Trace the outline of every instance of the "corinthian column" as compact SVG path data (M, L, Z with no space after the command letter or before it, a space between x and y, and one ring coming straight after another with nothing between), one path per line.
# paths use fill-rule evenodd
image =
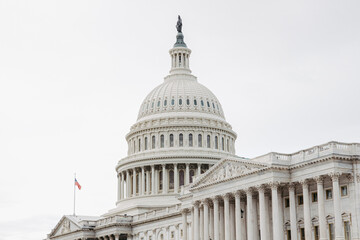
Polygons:
M236 240L241 240L241 224L240 226L241 220L241 213L240 200L240 196L241 196L239 191L238 191L234 193L235 197L235 226L236 234L235 232Z
M185 178L185 185L188 185L189 183L190 172L189 167L189 163L186 163Z
M213 201L213 205L214 205L213 209L214 213L214 240L219 240L219 201L217 197L216 197L212 199Z
M155 167L153 164L151 167L151 180L152 178L151 183L151 192L153 196L155 193Z
M337 172L335 173L331 173L330 176L332 178L333 190L333 198L334 208L335 228L335 239L338 240L343 240L344 238L344 232L342 226L341 208L340 199L340 195L339 178L341 174Z
M162 185L163 189L163 194L167 194L168 192L167 182L168 183L166 168L166 164L163 164L162 167L162 177L163 175L162 179L163 181Z
M194 231L194 240L200 240L199 235L199 204L200 203L196 202L192 205L194 205L194 221L193 225Z
M324 198L323 178L320 176L319 176L315 178L315 179L317 183L317 187L318 205L319 223L320 240L327 240L326 221L325 213Z
M289 189L289 193L290 211L290 216L291 234L291 240L297 240L297 228L296 224L297 220L296 213L295 193L295 186L294 184L290 184Z
M121 198L121 173L118 173L117 176L118 180L117 191L117 200L118 202Z
M253 211L253 204L252 195L252 191L251 189L247 189L246 191L247 199L247 238L250 239L254 239L254 221L253 216L254 218ZM273 238L276 239L278 238Z
M305 239L310 239L312 238L311 229L311 219L310 206L310 202L309 189L308 182L309 181L305 180L301 182L303 189L304 213L304 219L305 235Z
M130 196L131 191L130 188L131 184L130 186L130 180L131 182L130 177L130 173L128 169L126 172L126 188L127 186L126 193L126 198L129 198Z
M183 209L182 212L182 216L183 232L183 237L182 239L184 240L188 240L187 227L187 213L188 209Z
M261 240L265 240L270 239L266 230L266 216L265 197L265 187L263 186L259 186L258 189L259 195L259 199L260 217L260 230Z
M225 240L230 240L230 217L229 206L229 202L230 196L228 194L224 194L226 195L223 195L224 205L224 211L225 233Z
M282 239L282 227L280 223L279 201L278 198L278 183L272 182L274 183L270 183L272 195L272 210L273 228L273 240Z
M177 193L178 193L179 185L178 169L178 167L176 163L174 165L174 192Z
M208 240L209 238L209 204L208 200L205 200L203 203L203 213L204 215L203 220L204 228L203 226L204 232L204 240Z
M141 195L145 195L145 167L142 167L141 170Z

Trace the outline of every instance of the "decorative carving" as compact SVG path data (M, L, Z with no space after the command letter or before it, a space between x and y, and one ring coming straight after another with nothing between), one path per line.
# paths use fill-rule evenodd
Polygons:
M340 178L341 174L340 172L331 172L333 173L329 173L329 175L331 178L333 182L335 182L339 181L339 176Z
M318 185L319 184L323 184L324 178L323 176L318 176L314 177L314 178Z
M280 182L279 181L276 181L272 182L268 183L268 184L272 190L277 190L280 185Z
M347 178L349 183L354 183L354 175L351 173L350 173L346 176Z
M302 179L304 180L300 180L300 184L301 184L303 188L308 188L309 182L309 180L307 179Z
M63 224L62 222L61 233L62 234L70 232L70 221L68 219L64 219Z
M259 167L255 167L243 164L239 164L234 162L224 162L224 164L205 181L204 183L207 184L219 181L233 177L243 175L253 171L259 169Z
M358 172L356 175L356 180L359 184L360 180L360 174Z
M289 190L293 191L293 189L294 191L296 187L295 183L291 182L288 186Z
M259 193L264 193L266 188L266 186L262 184L263 185L260 185L256 186L257 189Z
M234 198L240 198L241 196L241 192L240 191L236 191L234 193L233 191L233 195L236 197Z

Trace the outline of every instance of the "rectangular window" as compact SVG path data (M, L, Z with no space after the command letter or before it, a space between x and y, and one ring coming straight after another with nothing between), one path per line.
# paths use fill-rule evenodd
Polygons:
M305 240L305 232L304 228L300 228L300 238L301 240Z
M319 240L319 228L320 227L316 226L314 228L314 238L315 240Z
M332 223L328 225L329 227L329 240L335 240L335 233L334 226Z
M345 236L345 240L351 240L351 234L350 227L350 223L349 221L345 221L344 224L344 230Z
M348 191L347 186L341 186L341 196L347 196L348 195Z
M328 200L332 199L332 189L328 189L324 192L326 192L326 199Z
M317 202L318 200L317 192L313 192L312 195L312 202Z
M298 205L303 205L303 195L299 195L298 198Z
M291 230L287 230L287 240L291 240Z
M288 208L290 206L289 199L288 197L284 199L285 201L285 208Z

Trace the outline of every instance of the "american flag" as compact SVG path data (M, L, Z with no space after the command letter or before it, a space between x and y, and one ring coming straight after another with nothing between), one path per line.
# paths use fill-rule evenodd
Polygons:
M77 189L81 190L81 186L75 177L75 185L79 188Z

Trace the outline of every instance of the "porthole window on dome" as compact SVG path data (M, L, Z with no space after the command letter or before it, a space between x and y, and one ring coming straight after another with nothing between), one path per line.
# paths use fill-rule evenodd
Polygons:
M157 104L157 107L160 107L160 99Z
M204 107L204 103L202 99L201 102L201 106Z
M211 108L210 107L210 104L208 100L207 102L207 107Z
M167 100L165 98L164 103L165 108L167 105Z
M214 103L212 103L213 109L215 109L215 107Z
M154 100L152 103L152 108L154 108Z
M194 106L197 106L197 101L198 100L194 99Z
M188 99L186 99L186 104L189 105L190 105L190 100Z
M219 108L218 104L216 104L217 110L219 110Z
M171 101L171 105L174 105L175 104L175 100L173 98Z
M180 97L179 101L179 105L182 105L182 99Z

